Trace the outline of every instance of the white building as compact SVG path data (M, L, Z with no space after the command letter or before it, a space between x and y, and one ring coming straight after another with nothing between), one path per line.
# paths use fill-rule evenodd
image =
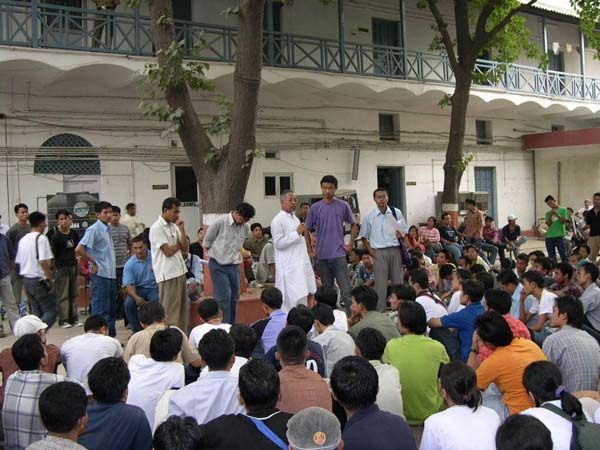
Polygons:
M340 179L340 188L357 190L362 214L373 207L371 193L381 183L389 186L392 202L402 208L412 224L436 213L436 201L443 186L443 165L449 126L449 110L437 106L443 95L452 92L452 75L444 55L429 53L431 14L416 7L416 0L338 0L338 5L324 6L317 0L304 0L285 5L267 0L267 9L274 12L266 21L265 48L257 139L268 158L255 160L246 197L257 209L257 220L267 224L279 208L277 193L288 186L300 194L319 194L319 179L330 172ZM142 221L149 225L159 213L163 198L174 195L187 202L184 212L190 234L200 221L193 175L177 137L160 139L161 125L139 112L140 95L131 77L153 59L146 11L134 11L121 4L111 18L114 32L108 44L104 33L98 46L92 31L107 23L97 16L92 0L52 0L53 5L7 0L0 0L0 117L3 139L0 143L0 214L12 224L12 205L24 201L33 210L46 211L46 196L59 192L90 191L122 207L130 201L137 203ZM544 212L542 198L549 193L560 196L561 203L577 206L600 187L600 141L563 141L587 144L581 148L523 150L521 140L524 135L554 131L594 128L600 116L600 67L592 49L584 48L573 11L557 0L547 0L525 14L534 41L549 51L551 71L538 70L536 61L520 60L496 84L474 87L470 101L466 148L475 154L463 178L461 192L488 191L490 214L500 217L500 225L508 214L517 214L524 229L529 229ZM219 0L176 0L176 18L181 19L180 38L192 46L201 30L210 47L202 55L212 63L207 77L215 80L218 92L231 96L236 19L220 12L236 2ZM194 98L198 112L205 123L219 110L214 94L198 94ZM496 70L496 64L481 60L481 70Z

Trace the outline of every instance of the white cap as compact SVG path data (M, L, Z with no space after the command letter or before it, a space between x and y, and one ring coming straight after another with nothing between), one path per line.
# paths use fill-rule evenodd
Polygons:
M507 218L507 220L511 221L512 220L516 220L519 218L516 215L512 214L510 214Z
M291 447L296 450L333 450L337 448L341 440L341 427L339 422L335 415L325 409L317 407L309 407L295 414L287 423L287 431L286 435Z
M17 320L13 328L13 333L15 337L19 338L27 334L34 334L41 330L44 330L48 328L48 325L35 315L27 315Z

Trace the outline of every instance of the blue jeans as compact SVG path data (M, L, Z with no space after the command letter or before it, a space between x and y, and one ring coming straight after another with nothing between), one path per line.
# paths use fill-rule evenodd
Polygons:
M214 298L219 304L223 313L223 322L230 324L234 324L236 319L237 311L237 305L239 301L240 291L240 268L239 264L220 265L214 258L210 258L209 263L210 274L213 284Z
M91 290L91 315L101 315L107 320L109 328L109 336L114 337L116 336L116 304L117 290L116 279L111 279L94 275L91 278L92 285Z
M483 251L484 255L481 255L485 257L486 257L490 264L490 266L494 266L496 259L498 255L498 248L494 245L485 242L481 242L481 247L480 255ZM487 255L484 254L487 253Z
M482 392L482 404L487 407L493 409L499 416L502 422L509 416L509 410L506 404L503 399L502 395L496 385L493 383L488 386L488 388Z
M137 314L138 306L132 296L127 295L124 304L124 312L127 319L131 326L131 329L134 333L140 331L142 328ZM150 288L136 287L136 293L145 300L149 302L159 302L159 294L158 287Z
M39 317L42 321L48 325L49 330L55 322L58 315L58 304L56 295L54 291L50 291L44 282L35 278L27 278L23 277L23 286L28 297L31 310L30 313Z
M545 241L547 251L549 257L557 261L556 254L557 248L562 262L567 262L566 250L563 237L556 237L554 238L546 238Z
M442 250L442 244L437 242L433 242L428 244L427 244L425 253L435 264L435 258L438 252Z
M443 244L443 246L447 251L451 253L453 257L455 262L461 257L462 253L462 247L460 244L456 243L453 243L449 244Z
M338 257L334 259L321 259L317 261L317 268L323 287L327 287L334 288L334 279L337 283L340 290L341 299L345 304L346 312L349 318L351 314L351 300L350 296L351 286L350 278L347 264L346 257Z

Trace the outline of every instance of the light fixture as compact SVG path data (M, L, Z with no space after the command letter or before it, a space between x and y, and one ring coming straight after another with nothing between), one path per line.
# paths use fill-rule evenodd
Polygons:
M567 53L571 53L573 48L572 45L573 44L568 43L565 45L566 51Z
M557 55L559 54L560 46L559 42L553 42L552 45L552 50L555 55Z

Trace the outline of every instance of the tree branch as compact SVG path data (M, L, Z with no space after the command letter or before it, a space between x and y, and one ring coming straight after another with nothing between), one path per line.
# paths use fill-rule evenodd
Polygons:
M537 0L531 0L531 1L516 8L510 11L493 29L488 32L484 34L484 37L481 43L480 42L481 47L491 40L506 26L515 15L527 8L531 6L537 2ZM476 47L479 49L480 47Z
M446 22L443 16L437 6L437 0L427 0L427 3L438 28L438 30L442 38L442 40L446 49L451 67L456 72L460 70L460 68L452 42L451 37L448 32L448 27Z
M474 40L477 48L477 43L481 42L486 32L486 27L487 21L490 16L494 10L501 0L489 0L482 9L479 15L476 26L475 31L475 38Z

